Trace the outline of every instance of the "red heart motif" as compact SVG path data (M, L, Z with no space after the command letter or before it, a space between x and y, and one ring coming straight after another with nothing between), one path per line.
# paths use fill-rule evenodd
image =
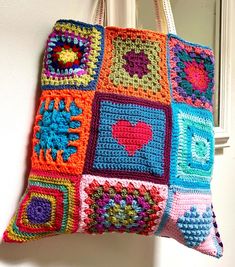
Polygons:
M152 131L152 127L148 124L144 122L139 122L135 125L132 125L129 121L125 120L118 120L112 127L112 136L117 140L118 144L122 145L128 153L129 156L133 156L136 152L138 150L142 149L144 145L148 144L152 139L153 134Z

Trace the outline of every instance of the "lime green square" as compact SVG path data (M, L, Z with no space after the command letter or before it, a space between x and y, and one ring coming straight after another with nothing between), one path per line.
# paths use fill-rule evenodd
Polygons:
M138 89L140 86L145 91L151 90L156 93L160 91L162 87L160 83L161 77L160 72L161 70L159 64L160 60L160 56L161 50L159 42L155 41L145 40L144 41L139 38L132 40L128 38L124 40L119 36L112 41L114 48L112 61L111 72L109 78L115 86L122 85L120 86L126 87L133 86L134 89ZM137 53L144 52L147 56L150 62L147 66L147 68L150 71L141 78L139 78L137 74L134 74L133 77L125 70L124 65L128 62L122 57L133 50Z

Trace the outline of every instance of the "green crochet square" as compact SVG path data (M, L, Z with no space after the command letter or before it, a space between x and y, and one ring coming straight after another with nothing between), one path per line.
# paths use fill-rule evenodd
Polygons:
M143 41L139 38L132 40L128 38L124 40L120 37L118 37L113 40L113 44L114 48L112 61L111 72L109 78L113 83L116 86L120 85L126 87L133 86L135 90L141 87L146 91L149 90L156 92L160 91L162 87L160 83L161 78L160 73L161 69L158 63L160 62L160 56L161 50L160 45L157 41L153 42L148 40ZM128 57L132 57L130 61L128 61ZM125 69L129 68L129 72ZM136 73L139 69L139 73ZM133 67L135 69L133 72Z

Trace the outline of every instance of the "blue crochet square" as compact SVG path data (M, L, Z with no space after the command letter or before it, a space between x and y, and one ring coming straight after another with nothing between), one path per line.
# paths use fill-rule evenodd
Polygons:
M203 188L207 189L210 187L210 183L214 158L214 147L213 124L213 116L211 112L202 109L191 107L185 104L173 104L173 122L172 143L170 184L181 186L187 188L193 188L198 189Z
M81 127L81 122L75 118L82 114L82 109L78 107L75 101L71 101L68 106L68 100L65 98L60 100L56 100L47 98L42 101L40 106L39 113L39 119L37 123L37 130L35 134L35 140L34 151L36 154L38 159L43 156L44 159L47 159L49 154L54 162L58 161L58 157L60 154L64 162L68 162L72 155L76 155L78 151L78 142L80 138L79 131Z
M90 138L87 155L85 173L99 174L103 176L126 178L136 178L142 180L148 180L160 183L167 183L169 176L170 149L171 127L171 107L159 103L140 100L136 98L109 94L97 93L94 101L93 116Z

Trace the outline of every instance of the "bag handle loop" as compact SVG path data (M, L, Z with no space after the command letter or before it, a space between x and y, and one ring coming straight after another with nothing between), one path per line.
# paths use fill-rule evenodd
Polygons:
M176 34L176 29L174 19L170 2L170 0L153 0L154 2L155 7L156 23L157 30L160 32L167 33L172 33Z
M95 11L94 9L93 16L93 23L95 24L104 25L106 14L106 9L105 0L96 0Z
M172 33L176 34L176 29L174 21L174 19L171 7L170 0L153 0L154 2L155 7L156 23L157 31L165 33ZM96 2L94 15L93 17L93 21L95 24L104 25L104 23L106 16L106 9L105 0L97 0Z

